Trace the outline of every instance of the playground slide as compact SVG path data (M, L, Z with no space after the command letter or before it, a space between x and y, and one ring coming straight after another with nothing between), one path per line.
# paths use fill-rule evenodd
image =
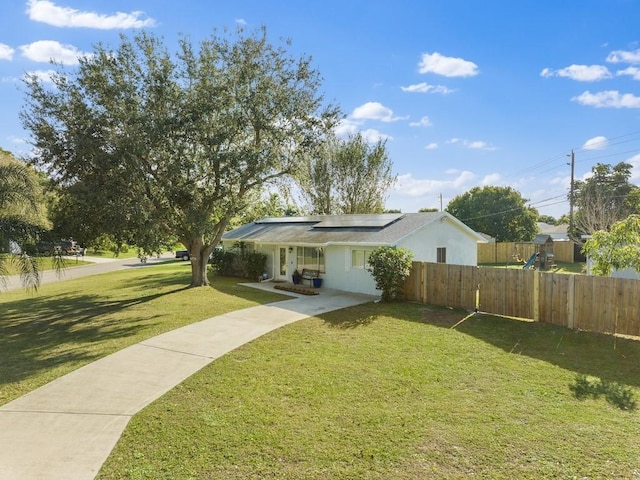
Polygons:
M523 267L523 269L528 269L532 267L538 254L539 253L533 253Z

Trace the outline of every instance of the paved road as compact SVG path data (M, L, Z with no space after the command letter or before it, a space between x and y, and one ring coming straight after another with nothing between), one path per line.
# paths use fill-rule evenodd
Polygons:
M372 301L373 297L323 289L318 296L298 296L290 300L244 309L208 319L149 339L89 364L0 407L0 480L92 480L110 453L133 415L191 375L224 354L270 331L293 322L330 311ZM136 266L129 260L103 264L117 268ZM251 284L257 288L273 288L269 283Z
M58 281L84 277L129 268L138 268L175 258L173 253L169 252L162 255L161 258L149 258L146 264L143 264L136 258L119 259L115 258L91 257L84 257L85 261L96 262L89 265L75 265L76 257L67 257L67 265L59 276L54 270L46 270L42 272L41 279L41 285ZM0 288L0 296L2 291L8 291L23 288L19 275L6 277L6 288Z

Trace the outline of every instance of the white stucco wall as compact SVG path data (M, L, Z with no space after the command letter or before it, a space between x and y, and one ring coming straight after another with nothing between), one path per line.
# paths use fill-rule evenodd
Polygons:
M411 234L400 242L397 245L414 252L414 261L437 262L437 248L442 247L446 248L446 264L477 265L477 241L453 221L446 218L442 221L438 220Z
M340 290L373 295L378 295L382 293L375 288L375 282L371 274L365 268L352 268L351 263L353 249L362 250L373 250L375 247L350 246L334 245L325 248L326 274L323 274L323 287Z

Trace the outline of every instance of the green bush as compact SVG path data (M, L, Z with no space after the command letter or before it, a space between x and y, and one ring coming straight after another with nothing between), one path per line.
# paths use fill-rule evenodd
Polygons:
M234 265L237 254L231 251L218 249L214 249L212 253L210 262L213 272L216 274L224 276L230 276L234 274Z
M251 252L249 253L245 253L243 257L243 267L244 275L248 278L255 280L261 277L264 271L265 271L267 258L266 254L258 252Z
M403 248L395 247L377 247L369 256L369 266L368 271L371 272L375 280L377 288L382 291L382 301L388 302L400 298L403 292L405 279L409 275L411 268L413 255L410 251Z

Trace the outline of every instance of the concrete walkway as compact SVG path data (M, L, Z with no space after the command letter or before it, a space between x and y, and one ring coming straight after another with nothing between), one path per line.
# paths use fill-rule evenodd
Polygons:
M218 357L268 332L295 321L327 312L371 301L373 297L323 289L318 296L298 296L293 299L245 309L212 318L148 339L81 368L0 407L0 480L89 480L94 478L134 414ZM259 288L272 288L272 284L254 284Z

